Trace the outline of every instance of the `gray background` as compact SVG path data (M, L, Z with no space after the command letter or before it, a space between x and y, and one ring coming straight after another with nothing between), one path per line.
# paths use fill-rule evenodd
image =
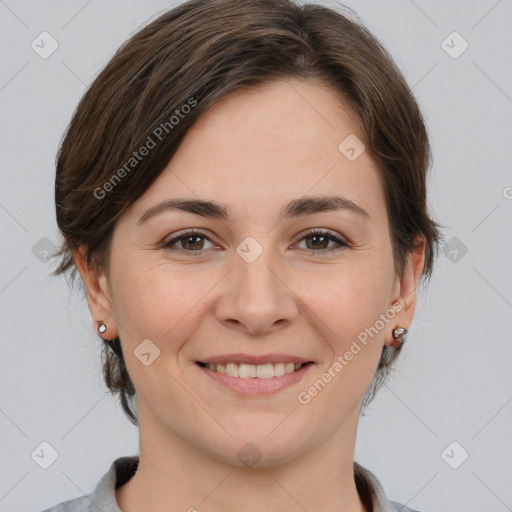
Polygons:
M420 103L431 132L434 160L430 183L430 205L436 219L446 226L447 252L441 252L430 287L420 293L416 316L396 371L360 422L355 458L377 475L390 498L425 512L499 512L512 509L512 441L511 330L512 296L511 259L512 177L511 121L512 105L512 1L346 1L390 50ZM84 90L126 38L175 3L161 0L131 1L30 1L0 0L0 35L2 51L0 74L1 185L0 190L1 261L0 298L2 337L0 417L0 511L37 511L91 491L116 457L138 453L137 429L130 424L103 384L100 366L100 342L92 328L87 304L77 293L71 297L64 278L50 278L54 263L45 262L44 251L59 241L53 204L54 164L59 141ZM46 440L59 454L49 469L42 469L30 456ZM30 45L45 30L59 43L56 51L44 60ZM447 54L461 51L462 41L452 37L441 43L456 30L470 45L457 59ZM456 469L463 459L464 449L470 456Z

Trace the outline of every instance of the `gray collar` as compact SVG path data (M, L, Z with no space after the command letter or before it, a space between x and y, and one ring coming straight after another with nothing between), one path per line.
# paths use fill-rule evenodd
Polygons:
M124 484L133 476L139 456L125 456L115 460L96 486L93 492L88 495L63 502L56 506L42 512L122 512L116 500L116 488ZM357 489L364 503L371 512L418 512L400 504L388 500L380 483L374 474L354 461L354 471Z

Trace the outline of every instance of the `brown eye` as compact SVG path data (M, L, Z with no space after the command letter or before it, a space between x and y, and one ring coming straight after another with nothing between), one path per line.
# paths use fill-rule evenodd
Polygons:
M328 252L335 250L343 249L349 247L347 243L326 231L320 230L313 230L302 237L301 241L306 240L306 251L315 253ZM334 242L334 247L328 244Z
M200 250L202 249L202 245L200 242L203 237L199 235L195 235L191 236L181 237L182 244L183 248L187 249Z
M306 245L305 250L310 253L319 254L338 250L348 248L349 244L325 230L314 230L307 233L301 238L300 242L305 241ZM201 254L205 249L204 245L205 241L212 242L202 231L189 231L173 237L164 243L163 247L170 250L186 253L190 255Z
M170 239L163 244L163 247L167 249L192 253L201 253L204 249L204 241L206 240L211 242L207 236L203 232L197 231L189 231L176 236Z

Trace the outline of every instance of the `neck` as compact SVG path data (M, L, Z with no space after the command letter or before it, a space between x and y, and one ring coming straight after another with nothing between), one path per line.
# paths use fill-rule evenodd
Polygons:
M324 444L314 446L288 462L260 467L258 463L253 467L241 467L208 454L168 431L146 411L139 410L140 439L139 443L140 455L137 472L126 484L116 490L116 499L123 512L137 512L143 510L162 512L170 510L224 512L239 510L250 512L265 510L269 512L325 511L348 512L368 512L361 501L355 485L353 460L358 414L351 418Z

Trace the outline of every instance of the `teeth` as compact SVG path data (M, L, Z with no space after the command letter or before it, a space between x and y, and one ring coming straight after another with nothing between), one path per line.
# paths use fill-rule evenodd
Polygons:
M282 376L286 373L285 368L285 364L283 363L277 363L273 365L273 369L274 375L275 376L277 377Z
M245 364L241 364L239 365L238 366L238 376L242 378L253 378L257 376L258 375L259 378L261 376L259 375L261 366L255 367L257 366Z
M233 377L246 378L252 378L269 379L275 377L279 377L293 372L303 366L303 364L290 362L291 363L281 363L257 365L229 363L227 364L208 364L207 366L210 370Z
M239 365L232 363L228 363L226 366L226 374L231 377L239 377ZM216 365L211 365L214 366L218 366Z

